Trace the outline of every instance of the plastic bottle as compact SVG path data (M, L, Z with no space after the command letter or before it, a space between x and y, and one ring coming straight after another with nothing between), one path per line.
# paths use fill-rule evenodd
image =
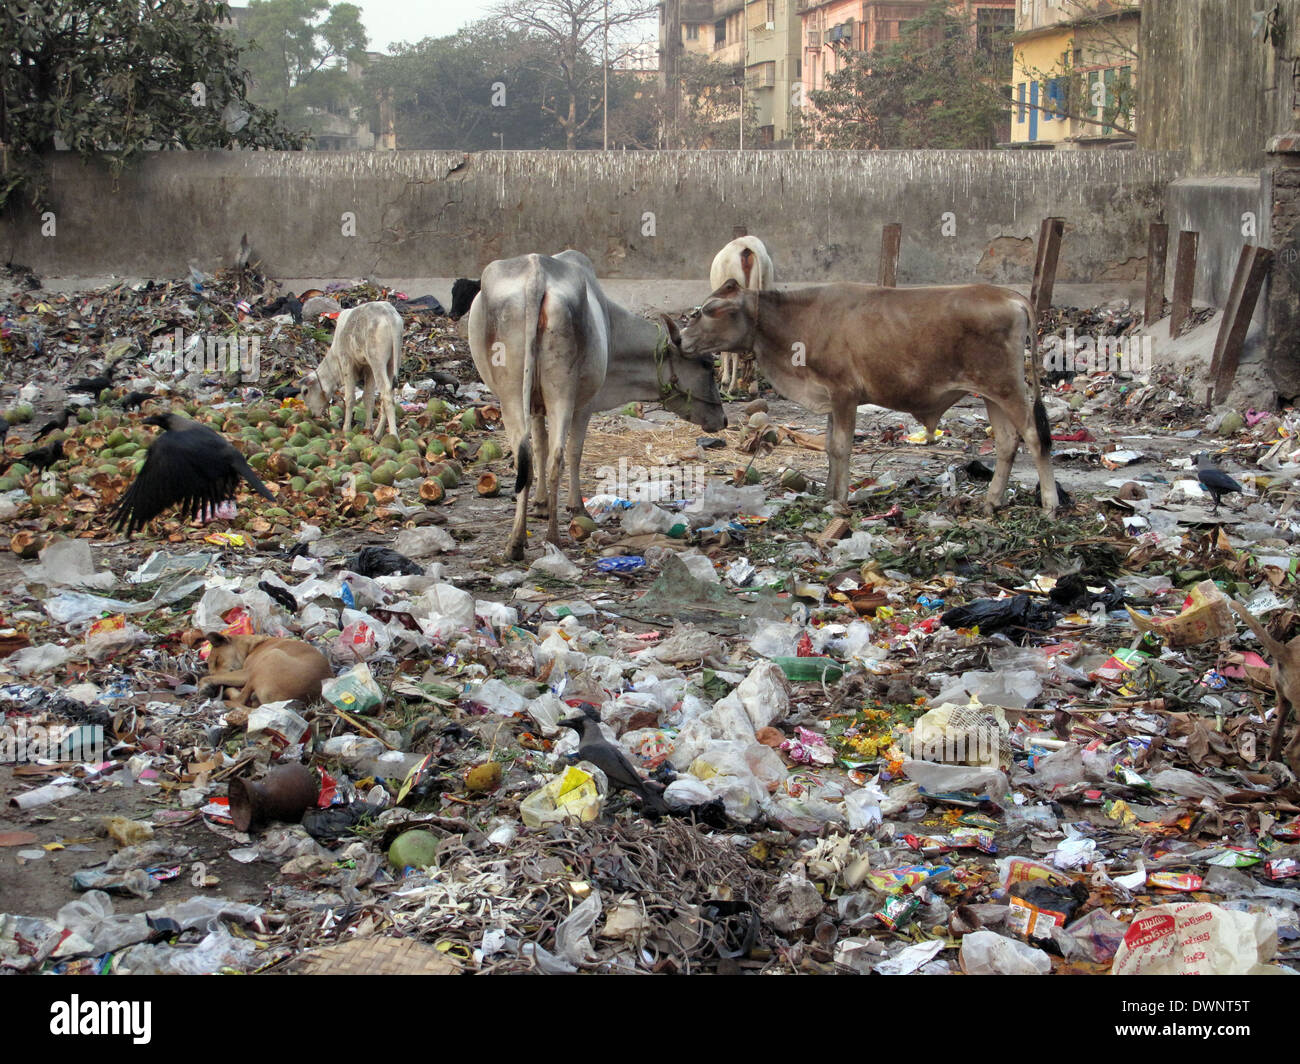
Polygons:
M823 682L832 683L838 681L844 674L844 667L832 658L821 656L788 657L782 656L771 659L782 671L791 682Z

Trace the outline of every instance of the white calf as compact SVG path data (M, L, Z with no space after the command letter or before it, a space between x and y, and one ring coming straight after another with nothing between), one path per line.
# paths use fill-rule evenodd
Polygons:
M756 237L744 236L732 240L719 251L712 263L710 273L710 285L714 292L729 280L735 280L742 288L760 291L770 289L775 281L772 262L762 241ZM736 388L740 374L741 354L734 352L722 352L720 358L722 387L729 392Z
M389 302L370 302L338 313L334 338L329 350L315 371L307 375L303 383L303 399L316 417L324 417L331 397L341 389L344 403L343 431L350 432L358 372L362 379L367 432L371 430L376 394L381 404L381 431L385 419L389 433L398 435L394 391L401 361L403 321L397 310Z

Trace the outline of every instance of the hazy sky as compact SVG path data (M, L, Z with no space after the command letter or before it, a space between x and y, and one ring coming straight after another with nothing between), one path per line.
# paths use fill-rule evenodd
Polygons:
M453 34L463 25L482 18L493 0L350 0L362 9L362 20L370 40L368 49L387 53L389 44L400 41L414 42L428 36L445 36Z

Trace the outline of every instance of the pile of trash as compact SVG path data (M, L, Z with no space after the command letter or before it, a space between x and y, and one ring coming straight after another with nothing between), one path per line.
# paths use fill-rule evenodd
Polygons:
M446 972L1237 973L1296 970L1300 920L1300 784L1278 715L1272 642L1295 631L1298 554L1290 484L1300 465L1296 414L1198 410L1168 381L1099 374L1059 382L1049 393L1059 473L1077 505L1048 520L1023 490L995 518L978 517L978 461L992 446L976 405L955 407L938 447L866 440L872 469L856 479L848 517L827 512L806 481L783 475L782 441L754 461L758 481L714 475L686 498L593 495L567 541L512 564L477 551L455 514L506 470L493 405L471 385L414 377L398 440L367 441L316 428L293 399L222 382L176 390L183 407L241 443L281 488L275 504L131 545L109 540L97 517L141 458L136 418L93 396L70 428L53 489L34 472L0 494L10 540L0 632L0 880L0 967L55 974L377 970ZM324 663L300 696L258 700L254 651L300 653ZM1211 449L1247 490L1213 516L1189 456ZM53 316L42 343L70 345L75 302L14 317L9 340ZM1169 416L1135 436L1123 431L1132 398ZM293 315L254 326L294 336ZM159 304L195 296L181 284Z

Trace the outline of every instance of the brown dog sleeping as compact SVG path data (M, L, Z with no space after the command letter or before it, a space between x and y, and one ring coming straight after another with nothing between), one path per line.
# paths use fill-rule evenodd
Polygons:
M200 689L213 687L224 688L229 705L249 707L286 700L297 700L309 703L321 698L322 681L334 678L328 661L320 651L301 640L260 635L226 635L214 632L207 635L212 647L208 661L209 673L200 681Z
M1272 680L1277 697L1277 721L1268 756L1270 761L1277 761L1281 750L1284 729L1292 707L1300 703L1300 635L1284 644L1273 638L1261 622L1248 612L1242 604L1233 600L1230 605L1254 633L1274 662L1271 672ZM1286 749L1286 762L1294 768L1297 749L1300 745L1300 728Z

